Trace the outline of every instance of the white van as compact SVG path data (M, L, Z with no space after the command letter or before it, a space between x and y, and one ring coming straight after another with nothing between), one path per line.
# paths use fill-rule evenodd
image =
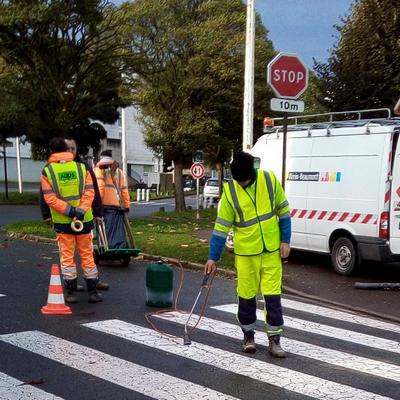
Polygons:
M389 261L400 261L400 145L399 147L400 118L390 118L390 109L384 109L387 117L363 119L367 114L383 110L367 110L329 114L313 115L312 119L325 118L328 122L291 124L292 119L297 122L302 118L311 118L307 116L289 118L286 139L285 191L290 204L292 221L292 238L291 247L295 249L330 254L334 270L341 275L350 275L360 264L362 260ZM261 170L272 170L280 181L282 177L283 126L277 126L272 128L264 127L265 134L260 137L250 152L255 156ZM358 120L333 121L340 114L356 115Z

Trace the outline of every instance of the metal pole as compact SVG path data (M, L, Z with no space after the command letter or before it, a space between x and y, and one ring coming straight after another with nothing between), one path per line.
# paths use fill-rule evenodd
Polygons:
M20 147L20 142L19 137L16 137L16 142L17 160L17 166L18 180L19 188L19 192L21 195L23 191L22 184L22 177L21 166Z
M8 199L9 198L8 193L8 186L7 169L6 151L6 145L7 144L3 143L3 147L4 163L4 169L5 183L5 187L6 199Z
M199 219L200 219L199 206L199 179L196 179L197 197L196 195L197 200L196 203L197 209L197 213L196 218Z
M121 146L122 170L126 180L127 178L127 150L126 145L127 147L126 136L126 113L125 108L122 108L121 114L122 124L122 129ZM128 181L127 184L128 186Z
M281 184L283 189L285 189L286 168L286 157L287 137L287 132L288 118L288 114L286 111L284 114L283 133L283 144L282 163L282 179Z
M244 96L243 119L243 151L249 151L253 143L253 118L254 112L253 108L254 100L254 65L255 43L255 0L247 0L246 32L245 64L244 83Z

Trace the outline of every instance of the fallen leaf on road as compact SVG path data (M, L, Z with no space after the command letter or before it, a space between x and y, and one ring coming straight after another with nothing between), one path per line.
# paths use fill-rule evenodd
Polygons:
M43 256L45 257L41 257L42 259L51 260L52 258L53 257Z
M44 378L39 378L39 379L35 381L36 380L28 381L30 382L21 383L20 386L25 385L33 385L42 384L46 382L46 379Z
M4 243L0 245L0 247L5 247L3 248L7 247L8 244L5 242Z

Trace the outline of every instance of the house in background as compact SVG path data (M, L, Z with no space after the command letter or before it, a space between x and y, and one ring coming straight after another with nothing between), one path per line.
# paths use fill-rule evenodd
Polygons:
M131 191L138 185L149 187L159 184L161 190L170 189L172 184L171 172L166 174L162 173L162 160L155 157L152 151L145 144L143 138L143 134L135 118L137 111L134 107L126 107L125 112L126 140L127 148L127 170L128 184ZM107 132L107 138L102 141L101 149L99 153L95 153L91 150L88 155L94 162L98 162L100 152L106 150L111 150L114 158L122 165L121 149L122 131L122 120L121 118L114 124L101 124ZM39 183L42 170L45 163L42 161L35 161L31 159L30 147L29 143L23 144L19 143L19 153L22 188L24 182L28 182ZM19 182L18 163L18 152L17 145L18 141L15 137L6 140L11 145L6 150L7 181ZM0 161L0 181L5 181L5 175L4 160Z

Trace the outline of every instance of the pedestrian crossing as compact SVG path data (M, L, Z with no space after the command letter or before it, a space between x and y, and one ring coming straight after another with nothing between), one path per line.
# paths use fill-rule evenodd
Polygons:
M400 331L400 325L381 321L364 316L288 299L282 300L285 313L285 335L282 339L282 346L289 355L283 360L277 360L267 354L268 337L263 329L264 312L260 308L256 316L260 322L256 334L258 350L254 356L240 352L243 335L235 320L237 304L224 304L211 307L201 319L192 335L191 346L183 345L183 338L164 335L141 323L116 319L99 320L79 324L79 335L97 334L104 336L104 341L115 341L119 346L139 352L151 352L158 361L154 367L148 367L134 357L120 357L59 337L37 330L19 332L0 335L0 343L11 345L19 351L27 351L68 368L83 372L101 381L132 391L132 400L137 394L147 398L171 400L237 399L254 400L254 388L263 388L258 398L262 400L281 400L294 399L369 400L400 399L400 343L394 339ZM13 377L0 372L0 400L33 399L64 399L30 385L24 385ZM232 382L240 381L252 388L253 393L244 389L237 393L227 384L207 386L207 379L197 379L193 376L163 369L161 364L172 357L183 372L192 365L193 371L204 370L215 375L232 377ZM153 315L166 331L183 332L189 315L172 310L166 315L161 313ZM193 314L190 319L192 327L200 316ZM65 395L66 400L73 395ZM308 335L307 340L300 340Z

